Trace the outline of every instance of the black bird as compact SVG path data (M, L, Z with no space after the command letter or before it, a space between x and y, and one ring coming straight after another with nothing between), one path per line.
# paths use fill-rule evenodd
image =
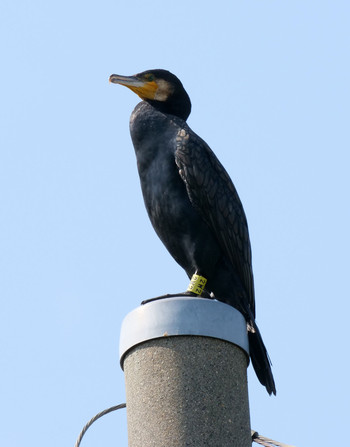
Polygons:
M202 295L214 298L231 305L243 314L247 322L251 360L258 378L270 394L276 391L268 355L258 328L255 322L255 303L250 241L246 217L237 192L229 176L215 155L206 143L190 129L186 122L191 110L191 101L180 80L167 70L154 69L131 76L110 75L110 82L124 85L136 93L143 100L135 107L130 119L130 131L137 158L137 163L145 206L154 229L172 256L184 269L190 278L196 274L208 279Z

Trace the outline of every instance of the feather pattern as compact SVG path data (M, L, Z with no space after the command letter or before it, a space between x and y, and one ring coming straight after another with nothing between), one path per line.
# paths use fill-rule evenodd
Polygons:
M247 221L242 204L235 188L228 174L213 152L205 142L187 127L184 127L177 133L175 159L181 177L185 184L189 198L193 206L214 233L219 244L237 272L244 287L249 301L250 310L255 318L254 285L252 267L252 260Z

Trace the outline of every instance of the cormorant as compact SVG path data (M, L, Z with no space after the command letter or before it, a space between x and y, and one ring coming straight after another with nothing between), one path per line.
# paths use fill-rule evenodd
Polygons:
M190 278L195 274L208 279L202 294L233 306L243 314L247 322L251 361L258 378L270 394L276 391L268 355L258 328L255 322L255 303L250 241L246 217L240 199L228 174L208 145L190 129L186 122L191 110L191 101L180 80L167 70L153 69L131 76L110 75L110 82L124 85L136 93L143 100L135 107L130 119L130 131L137 158L137 163L145 206L154 229L172 256L184 269Z

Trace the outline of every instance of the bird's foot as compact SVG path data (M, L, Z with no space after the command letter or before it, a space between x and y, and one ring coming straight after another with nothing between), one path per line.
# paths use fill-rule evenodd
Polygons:
M145 300L142 301L141 304L142 305L146 304L150 302L168 298L185 297L195 297L199 296L197 294L192 292L186 291L187 292L182 292L174 294L167 294L152 298Z

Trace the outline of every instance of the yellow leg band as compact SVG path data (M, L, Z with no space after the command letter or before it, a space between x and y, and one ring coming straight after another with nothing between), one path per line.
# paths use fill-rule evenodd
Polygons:
M201 295L207 282L207 280L205 277L195 274L194 274L191 279L190 283L187 289L188 292L190 292L194 293L198 295Z

